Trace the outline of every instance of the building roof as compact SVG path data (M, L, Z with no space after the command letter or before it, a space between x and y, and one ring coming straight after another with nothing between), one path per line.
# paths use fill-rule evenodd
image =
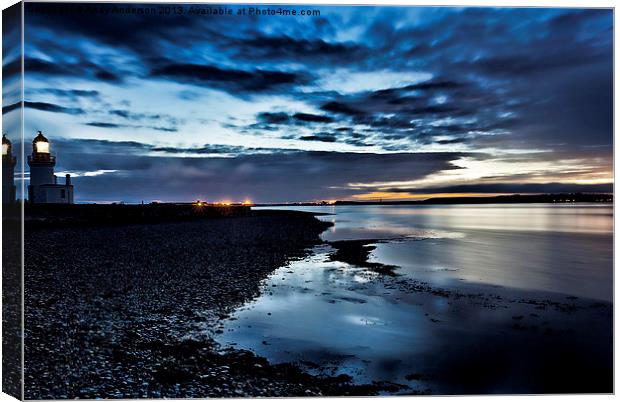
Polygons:
M3 134L2 139L2 144L6 144L11 145L11 143L6 136L6 134Z
M32 140L33 144L37 142L49 142L47 138L43 135L41 131L38 131L38 132L37 136Z

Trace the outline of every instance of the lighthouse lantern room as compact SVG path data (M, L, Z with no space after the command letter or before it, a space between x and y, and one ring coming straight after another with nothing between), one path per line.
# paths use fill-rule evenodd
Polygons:
M65 184L58 184L56 176L54 174L54 167L56 163L56 158L50 154L50 144L47 138L39 130L37 136L32 140L33 148L32 154L28 156L28 164L30 168L30 184L28 188L29 202L34 203L58 203L73 204L73 186L71 183L70 175L67 174Z

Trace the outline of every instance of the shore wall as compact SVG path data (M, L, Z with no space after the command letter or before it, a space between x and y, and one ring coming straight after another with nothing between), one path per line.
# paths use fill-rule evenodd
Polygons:
M111 224L146 223L155 223L186 220L240 216L248 216L251 212L251 207L239 205L223 206L216 205L172 204L125 205L117 204L110 205L102 204L26 204L24 214L25 224L29 227L40 227L66 225Z

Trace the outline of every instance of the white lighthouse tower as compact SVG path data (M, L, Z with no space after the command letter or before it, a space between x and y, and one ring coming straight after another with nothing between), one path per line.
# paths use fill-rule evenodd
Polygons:
M14 170L16 163L16 157L12 153L12 144L3 133L2 140L2 196L3 204L14 203L16 199L16 187L14 183Z
M50 154L50 144L47 138L39 130L37 135L32 142L33 146L32 154L28 156L28 164L30 167L30 184L28 187L29 201L32 203L56 203L73 204L73 185L71 184L70 175L66 174L66 180L65 184L58 184L56 176L54 174L54 167L56 162L56 158Z

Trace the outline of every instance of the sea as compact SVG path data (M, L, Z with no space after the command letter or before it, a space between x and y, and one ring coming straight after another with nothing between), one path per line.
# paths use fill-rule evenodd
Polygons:
M597 316L597 310L569 314L541 306L560 306L577 301L591 306L608 305L613 301L613 206L609 204L489 204L485 205L349 205L270 207L264 209L288 209L319 213L318 218L334 224L321 235L325 243L314 247L306 258L294 260L276 270L263 284L261 296L234 312L216 339L222 346L251 350L275 363L293 362L318 375L350 375L356 383L387 381L405 385L416 391L439 393L467 393L472 383L453 381L461 367L486 367L496 365L489 384L477 384L470 392L529 392L536 389L541 377L531 367L547 347L541 332L565 330L573 334L585 329L606 333L610 326L608 317ZM363 239L373 248L368 261L396 267L394 277L331 259L334 249L328 242ZM499 363L487 361L503 354L510 369L505 380L497 379ZM520 353L512 354L520 345L533 351L519 378ZM607 352L603 350L583 350L588 359ZM593 346L607 342L593 337Z

